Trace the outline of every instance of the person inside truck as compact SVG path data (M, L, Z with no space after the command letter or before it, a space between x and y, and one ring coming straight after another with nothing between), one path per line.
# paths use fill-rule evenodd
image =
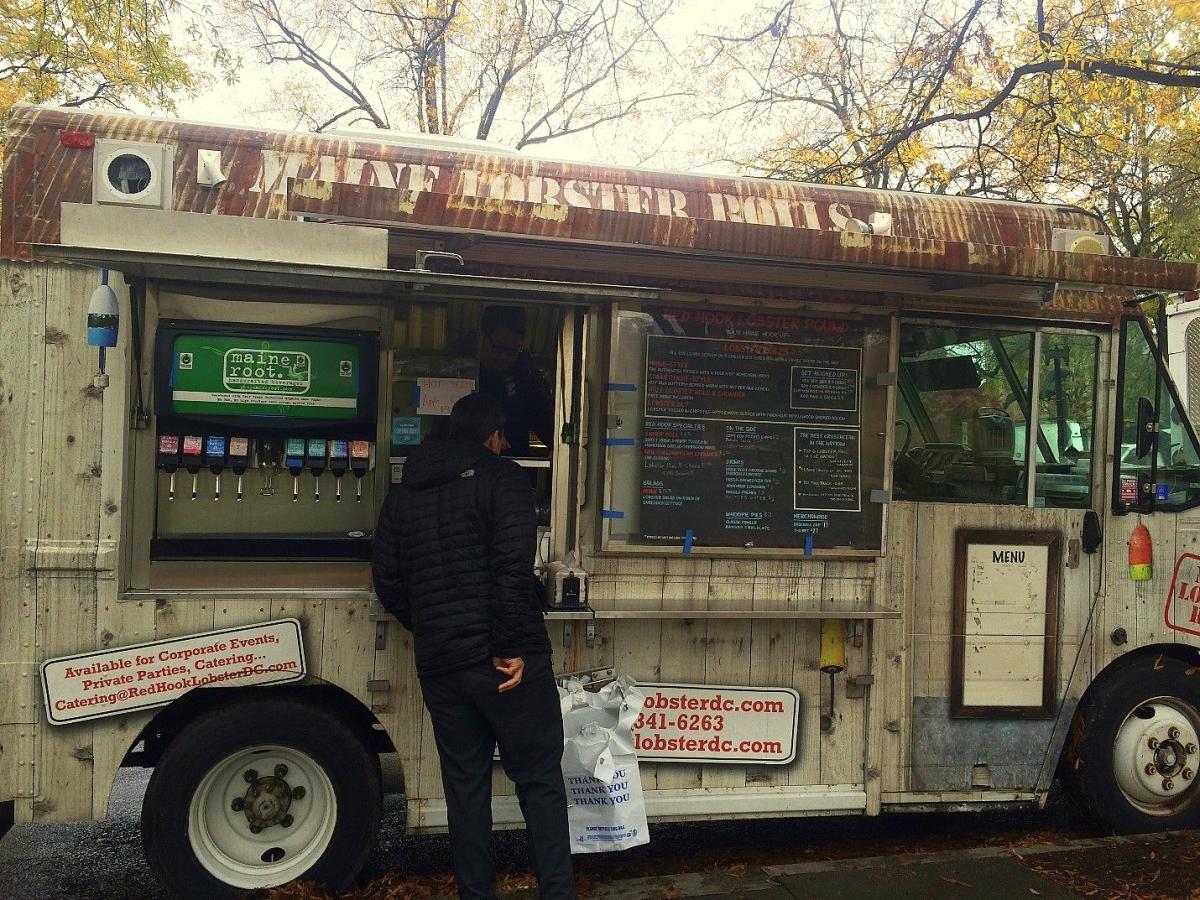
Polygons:
M492 305L483 310L479 342L479 394L499 400L503 404L506 420L505 436L510 445L504 455L522 457L530 456L530 433L535 434L545 446L552 447L554 418L553 395L543 374L537 369L529 352L525 347L526 318L524 309L518 306L502 306Z

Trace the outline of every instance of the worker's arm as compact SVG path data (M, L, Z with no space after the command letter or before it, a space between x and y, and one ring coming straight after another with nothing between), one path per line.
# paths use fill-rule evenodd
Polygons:
M534 364L527 350L517 364L518 371L517 375L519 399L524 407L529 427L547 447L553 449L555 440L554 425L555 414L554 405L554 393L544 374Z
M536 523L534 497L529 480L522 469L512 462L504 461L497 469L497 474L492 481L487 512L491 534L491 563L494 594L492 633L492 652L494 656L504 658L518 657L521 653L535 600L531 587L531 575L536 543Z
M412 617L409 603L408 574L404 556L398 547L400 518L399 511L402 488L397 487L390 491L382 507L373 540L372 576L376 593L382 605L408 630L412 631Z

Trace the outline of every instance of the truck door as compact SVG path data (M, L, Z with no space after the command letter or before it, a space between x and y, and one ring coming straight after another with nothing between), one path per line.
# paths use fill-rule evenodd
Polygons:
M913 554L905 621L909 624L911 716L905 724L911 761L906 789L915 792L980 790L1028 792L1037 786L1064 689L1076 667L1079 645L1102 565L1097 555L1081 552L1085 515L1103 504L1104 404L1097 404L1098 373L1107 371L1108 347L1105 335L1081 330L910 321L901 325L890 551Z

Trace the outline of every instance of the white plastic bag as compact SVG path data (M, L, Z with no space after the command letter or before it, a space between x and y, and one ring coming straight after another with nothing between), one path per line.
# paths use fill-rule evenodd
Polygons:
M648 843L649 837L637 758L633 747L632 726L644 703L644 696L630 679L624 676L593 693L585 690L578 680L569 681L565 689L560 688L560 700L564 723L564 749L562 765L568 802L568 813L572 853L585 853L621 850Z

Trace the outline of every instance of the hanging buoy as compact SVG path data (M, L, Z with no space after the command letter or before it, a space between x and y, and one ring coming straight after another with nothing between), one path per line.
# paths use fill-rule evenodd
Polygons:
M845 646L846 634L844 621L837 619L827 619L822 621L821 634L821 652L819 666L821 671L830 674L839 673L845 669L846 663L846 651Z
M1152 542L1150 534L1144 525L1139 523L1133 530L1128 543L1129 549L1129 568L1130 576L1133 581L1149 581L1152 577Z
M846 635L845 620L830 619L821 622L821 650L819 662L820 671L829 675L830 688L829 709L820 716L820 729L824 734L832 730L834 722L835 686L834 680L836 675L846 669L846 650L845 645Z

